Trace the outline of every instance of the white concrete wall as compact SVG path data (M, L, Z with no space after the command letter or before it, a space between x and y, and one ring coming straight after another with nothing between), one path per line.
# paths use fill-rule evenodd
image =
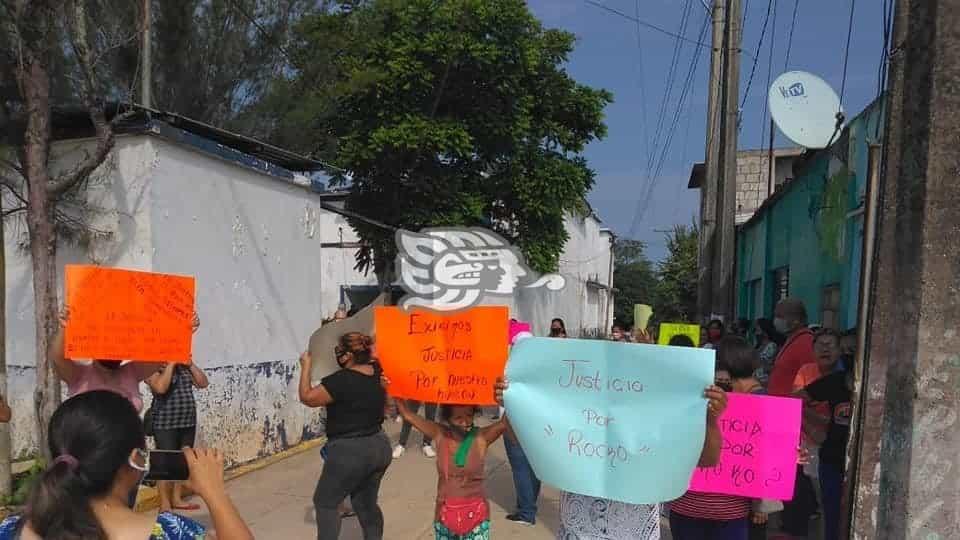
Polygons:
M195 276L197 280L197 308L203 323L194 340L194 361L206 370L211 381L209 389L197 392L201 441L224 449L231 463L241 463L278 451L315 435L321 430L320 412L303 407L297 399L298 355L321 320L336 311L340 285L375 285L375 277L353 271L355 249L321 248L321 243L341 242L354 242L358 239L343 217L320 208L320 197L301 186L160 138L145 135L120 137L111 157L95 175L87 194L90 225L108 234L82 247L61 246L59 264L90 263ZM515 318L531 322L537 334L546 334L552 317L563 317L572 338L586 331L606 331L612 322L612 295L586 285L591 278L610 286L612 249L611 237L594 217L566 219L569 236L559 267L568 284L558 293L543 288L518 290L513 297L491 302L509 305ZM15 456L24 457L33 452L34 318L29 253L15 248L25 233L24 226L7 226L7 295L9 398L15 414L12 424ZM71 164L91 141L56 144L54 163Z

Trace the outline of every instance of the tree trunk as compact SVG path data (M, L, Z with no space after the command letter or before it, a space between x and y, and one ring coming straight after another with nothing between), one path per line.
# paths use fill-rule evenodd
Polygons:
M28 190L27 221L32 262L36 333L36 382L34 398L36 417L35 427L40 455L49 460L49 448L47 442L47 425L60 400L60 382L47 358L47 349L57 323L56 260L56 235L53 211L55 207L48 194L49 173L47 167L49 155L51 125L50 100L50 76L42 60L35 57L28 60L24 69L18 73L26 107L27 124L24 143L24 166Z
M5 233L3 219L2 197L0 197L0 395L10 403L7 380L6 359L6 292L5 259ZM12 493L11 444L10 423L0 423L0 500L9 497Z

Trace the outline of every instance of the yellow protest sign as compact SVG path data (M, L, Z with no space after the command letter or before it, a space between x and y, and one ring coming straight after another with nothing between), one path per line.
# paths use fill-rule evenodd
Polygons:
M700 346L700 326L695 324L671 323L661 323L659 332L658 345L668 345L671 339L677 335L685 335L691 338L695 346Z

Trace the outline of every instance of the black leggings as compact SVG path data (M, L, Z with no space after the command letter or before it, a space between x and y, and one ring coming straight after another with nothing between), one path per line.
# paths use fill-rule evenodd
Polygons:
M327 457L313 497L316 516L317 540L338 540L341 522L337 506L348 494L351 498L352 507L362 528L364 540L382 540L384 528L383 514L378 504L378 497L381 481L392 459L390 443L385 433L379 432L371 436L331 440L326 445Z

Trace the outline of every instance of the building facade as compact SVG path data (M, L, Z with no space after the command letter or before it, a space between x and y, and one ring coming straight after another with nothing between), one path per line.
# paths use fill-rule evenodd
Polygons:
M344 302L357 309L364 290L376 290L376 277L353 269L358 237L337 210L345 194L321 190L307 176L318 164L261 143L172 115L153 116L118 137L114 151L90 179L81 215L94 233L82 245L61 244L58 255L59 280L65 264L92 264L195 276L201 327L194 339L194 360L210 377L209 389L197 391L199 443L222 448L231 464L243 463L284 449L322 433L322 411L305 408L298 400L299 357L314 330ZM569 240L561 259L568 287L552 295L540 290L521 291L508 302L516 318L531 321L539 332L545 332L551 316L565 317L572 328L606 328L612 318L612 236L594 216L568 218ZM6 235L8 399L15 414L11 423L14 458L26 458L36 451L34 431L35 340L31 265L23 223L7 222ZM81 138L55 142L52 157L54 167L71 167L95 141ZM146 402L150 392L142 385Z
M737 227L750 219L763 202L794 179L794 162L803 154L803 148L773 148L773 182L770 181L770 150L742 150L737 153L736 198L732 220ZM698 308L704 323L715 316L712 293L719 285L721 271L716 266L719 262L719 233L709 223L707 213L707 199L704 195L706 180L706 168L704 163L697 163L692 167L687 189L698 189L700 193L699 226L700 241L698 289ZM715 238L705 238L711 231L715 231ZM720 222L729 223L725 218ZM715 211L720 212L719 204Z
M778 301L788 296L802 300L807 309L810 322L841 330L856 326L863 238L863 212L870 146L882 144L883 128L882 100L877 100L850 121L831 147L806 154L795 166L796 176L762 204L752 217L737 228L737 315L752 320L761 317L772 318L774 307Z

